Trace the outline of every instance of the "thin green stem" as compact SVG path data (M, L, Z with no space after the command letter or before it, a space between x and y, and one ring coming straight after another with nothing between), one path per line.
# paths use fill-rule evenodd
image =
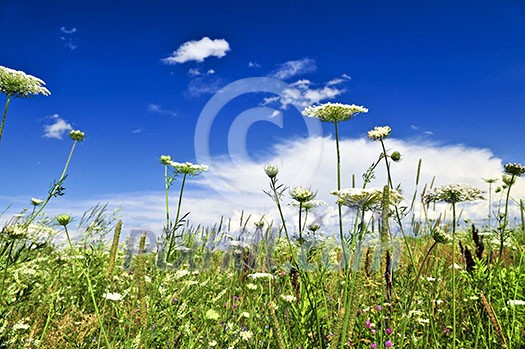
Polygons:
M383 153L383 158L384 156L386 166L388 179L388 183L391 189L394 189L392 180L391 178L390 167L386 150L383 140L384 139L380 139L380 142L382 147Z
M299 202L299 215L298 219L299 229L299 239L302 244L302 219L301 221L302 215L302 202Z
M334 122L335 132L336 147L337 165L337 190L340 191L341 189L341 179L340 162L341 164L340 155L339 134L337 121ZM343 229L342 214L342 205L338 201L338 211L339 231L345 268L348 263L346 249Z
M180 193L179 194L179 198L176 216L174 223L173 231L169 231L169 238L168 251L165 259L169 260L173 246L174 240L174 236L179 224L179 221L182 203L184 189L187 176L187 173L184 173L181 185Z
M169 187L170 189L168 174L168 165L164 165L165 188L165 200L166 220L166 232L169 232L170 228L170 224L169 205Z
M56 183L52 190L49 193L47 197L37 212L30 216L29 220L23 225L26 229L33 221L42 211L54 195L61 185L65 178L66 174L68 168L77 143L75 140L72 146L72 147L65 165L61 175L59 179Z
M6 119L8 109L11 99L12 95L11 94L7 94L7 98L3 114L2 121L0 125L0 140L1 142L4 126Z
M498 263L501 262L502 255L503 251L504 242L506 237L506 233L505 232L507 227L508 221L508 210L510 195L511 188L513 183L515 179L515 175L513 174L512 174L508 187L505 204L505 211L503 219L503 223L500 228L500 243L499 250Z
M456 316L456 270L455 264L456 242L456 211L455 204L453 201L452 205L453 219L452 225L453 223L452 230L452 276L453 296L452 300L453 316L453 349L457 348L456 347L457 330L456 327L457 326L456 321L457 321Z

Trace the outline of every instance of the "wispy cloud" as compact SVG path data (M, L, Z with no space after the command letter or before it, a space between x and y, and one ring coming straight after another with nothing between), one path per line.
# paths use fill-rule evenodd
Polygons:
M132 130L133 135L134 134L138 134L142 133L143 130L140 128Z
M285 109L292 105L303 108L323 101L333 99L346 91L343 87L339 86L348 79L338 78L337 79L333 79L323 84L315 84L306 79L299 80L289 85L289 87L283 91L281 96L266 97L261 104L266 105L274 103L280 103L281 108Z
M148 105L148 111L156 113L168 115L174 117L176 116L176 113L174 111L167 109L163 108L161 105L152 103Z
M260 64L256 63L258 62L252 62L251 60L248 64L248 67L254 68L258 68L261 67Z
M291 78L296 76L301 75L312 72L315 72L317 68L315 60L308 58L304 58L299 60L293 60L285 62L279 65L278 68L271 72L268 76L274 78L283 80Z
M44 125L44 132L43 137L48 138L63 139L64 135L69 131L72 130L72 126L58 115L59 114L55 114L48 117L52 120L52 124Z
M215 39L213 40L208 37L203 37L202 39L185 42L167 58L162 59L162 62L166 64L176 64L190 61L203 62L206 58L214 56L220 58L224 57L229 50L230 52L230 44L224 39Z
M188 94L191 96L200 96L206 94L211 94L215 93L223 87L224 83L222 79L217 77L213 77L208 75L209 76L200 76L195 78L191 80L188 86Z
M212 75L216 73L217 72L213 69L209 69L205 74L198 68L190 68L188 71L188 75L191 77L203 76L204 75Z
M60 29L60 31L63 35L60 36L60 39L63 43L65 47L71 50L75 50L78 46L76 37L73 35L77 32L77 28L75 27L68 29L66 27L62 26Z

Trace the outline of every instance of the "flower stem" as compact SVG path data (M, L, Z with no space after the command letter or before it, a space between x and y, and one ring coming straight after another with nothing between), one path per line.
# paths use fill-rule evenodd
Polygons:
M337 190L340 192L341 188L340 156L339 134L337 121L334 121L335 133L336 146L337 164ZM346 267L348 263L346 250L343 230L342 215L342 205L338 201L338 209L339 231L342 248L342 250L344 261L344 266Z
M453 201L452 206L453 217L452 236L452 273L453 295L452 301L453 315L453 348L456 349L456 291L456 275L455 260L456 240L455 242L456 236L455 232L456 230L456 211L455 204Z
M168 170L168 166L164 165L165 189L165 199L166 219L166 230L168 233L170 229L169 210L169 187Z
M47 197L37 212L31 215L29 219L24 225L26 229L32 222L42 211L59 188L64 180L66 175L66 172L68 168L77 143L77 141L74 141L74 142L67 160L61 175L59 179L56 183L52 190L49 193Z
M7 94L7 98L3 114L2 121L0 125L0 142L2 137L4 126L6 119L8 109L11 99L12 95L11 94Z
M299 229L299 238L301 245L302 243L302 219L301 221L302 215L302 202L299 202L299 215L298 219Z
M504 243L506 237L505 235L505 231L507 227L508 221L508 207L510 195L511 188L513 183L515 179L514 173L511 177L508 188L506 197L505 206L504 220L502 226L501 224L500 233L500 243L499 250L498 263L501 262L502 255Z
M180 193L179 194L179 198L176 216L174 223L173 231L169 231L169 238L168 251L166 257L166 261L167 259L168 261L171 256L171 251L173 247L174 237L176 231L178 227L181 208L184 189L187 176L187 173L184 173L181 185Z

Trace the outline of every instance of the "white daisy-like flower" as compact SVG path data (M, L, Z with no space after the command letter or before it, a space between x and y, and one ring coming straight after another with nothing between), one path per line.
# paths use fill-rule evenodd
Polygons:
M248 283L246 286L247 289L252 290L252 291L257 290L257 285L252 283Z
M510 306L524 306L525 304L525 300L508 300L507 303Z
M372 140L380 140L385 138L389 136L391 129L389 126L383 126L381 127L376 127L372 130L368 131L368 138Z
M244 331L240 332L240 337L245 341L249 341L253 336L253 332L251 331Z
M348 120L360 113L367 113L368 109L362 106L354 105L355 104L350 105L339 103L327 103L316 106L312 106L305 108L302 112L303 116L315 118L320 120L324 122L336 122Z
M248 318L250 317L250 313L248 312L242 312L241 315L241 317Z
M119 293L115 293L107 292L102 295L103 298L113 301L119 301L123 299L123 296Z

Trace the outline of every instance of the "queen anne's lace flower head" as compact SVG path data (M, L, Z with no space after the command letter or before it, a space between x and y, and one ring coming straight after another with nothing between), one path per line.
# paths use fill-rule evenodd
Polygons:
M79 130L71 130L69 135L72 140L75 141L81 142L84 141L85 137L85 133Z
M163 165L169 165L172 161L171 156L169 155L161 155L160 158L160 163Z
M177 173L190 175L193 176L199 175L199 174L208 170L208 166L207 165L203 165L193 164L189 162L184 163L180 163L171 161L170 160L169 165L172 166Z
M448 243L452 241L452 236L438 227L437 227L433 229L432 230L431 234L435 242L444 244Z
M518 163L508 163L504 165L504 170L506 174L512 175L516 177L519 177L525 174L525 167L522 165Z
M302 115L309 117L316 118L324 122L336 122L348 120L360 113L367 113L368 109L362 106L342 104L340 103L327 103L316 106L311 106L306 108L302 111Z
M484 199L483 195L483 191L475 187L469 185L459 184L449 184L433 189L423 196L423 201L427 204L431 202L444 202L448 203L453 204L460 202L473 201L481 199Z
M331 194L337 196L339 204L352 208L368 210L380 210L381 208L383 196L383 191L378 188L368 188L366 189L352 188L344 189L338 191L332 191ZM389 195L390 205L398 205L404 197L399 192L391 189Z
M372 130L368 131L368 138L372 140L381 140L388 137L392 129L388 126L377 126Z
M46 96L51 94L47 88L43 87L46 83L44 81L31 75L29 75L21 71L14 70L0 65L0 92L4 93L4 94L16 97L29 97L32 95L44 95Z
M314 199L316 195L311 189L298 186L292 190L290 194L293 199L300 203L304 203L310 201Z

